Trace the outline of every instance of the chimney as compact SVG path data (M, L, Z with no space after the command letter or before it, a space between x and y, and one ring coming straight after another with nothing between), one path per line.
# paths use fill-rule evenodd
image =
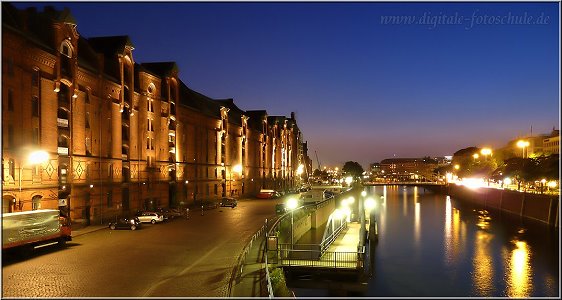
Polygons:
M294 120L295 120L295 112L291 112L291 119Z

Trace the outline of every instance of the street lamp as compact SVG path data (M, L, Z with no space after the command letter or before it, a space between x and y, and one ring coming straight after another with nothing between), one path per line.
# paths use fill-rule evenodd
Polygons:
M31 165L36 165L41 164L47 161L49 157L49 154L45 151L41 150L37 150L30 153L27 159L27 163ZM23 169L26 163L26 162L22 160L21 163L19 170L19 192L20 202L21 204L22 192L22 183Z
M488 156L492 154L492 150L489 148L482 148L480 152L481 152L481 154L485 156L486 160Z
M238 176L241 176L242 172L243 169L241 164L238 164L232 167L232 171L234 172L238 174ZM232 191L232 172L231 172L230 177L230 181L231 189Z
M221 164L221 165L223 168L223 181L224 179L223 184L223 193L222 191L223 195L221 196L226 197L226 167L223 161Z
M294 209L297 208L298 204L298 200L295 198L289 198L287 201L286 206L291 212L291 244L293 247L294 243L294 230L293 226L294 222L293 215Z
M525 158L525 148L526 148L531 144L527 141L523 140L519 140L516 145L518 146L516 147L522 148L522 158Z

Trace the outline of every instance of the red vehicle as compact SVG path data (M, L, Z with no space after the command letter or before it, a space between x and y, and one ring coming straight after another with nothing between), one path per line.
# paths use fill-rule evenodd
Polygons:
M59 210L36 210L32 211L9 213L2 214L2 249L5 250L18 247L28 248L30 249L47 244L52 244L56 243L62 245L71 240L71 228L67 218L61 216Z
M276 198L280 196L280 195L277 191L273 190L265 189L261 189L259 193L256 196L257 198L264 199Z

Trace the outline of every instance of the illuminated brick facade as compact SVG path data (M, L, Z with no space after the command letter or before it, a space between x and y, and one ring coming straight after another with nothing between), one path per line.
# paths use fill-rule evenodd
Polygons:
M243 111L236 106L232 99L216 100L193 91L180 80L178 67L173 62L139 63L134 61L134 46L127 36L84 38L76 31L76 23L68 11L59 11L49 8L39 12L34 9L18 10L8 3L2 3L2 176L3 212L22 211L43 208L60 208L69 212L74 221L99 222L134 213L138 209L190 205L205 199L215 199L224 195L243 196L253 195L261 188L287 188L300 183L296 171L299 165L309 161L302 135L294 117L268 116L266 111ZM49 159L38 164L31 164L27 158L33 150L45 150L49 155Z

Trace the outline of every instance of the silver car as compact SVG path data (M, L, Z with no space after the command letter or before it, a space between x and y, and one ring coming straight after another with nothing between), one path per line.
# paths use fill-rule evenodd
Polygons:
M141 223L151 223L153 224L165 221L163 215L155 212L148 212L144 211L146 212L141 212L136 215L138 219L139 219Z

